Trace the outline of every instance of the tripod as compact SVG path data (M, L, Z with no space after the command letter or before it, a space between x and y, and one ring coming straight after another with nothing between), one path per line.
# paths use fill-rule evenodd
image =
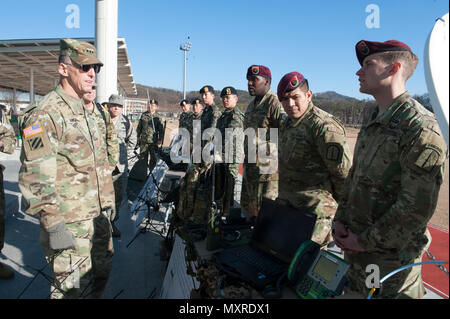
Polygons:
M159 211L159 204L157 200L153 199L148 200L139 196L138 199L144 203L147 207L147 213L146 213L144 226L140 228L132 239L126 246L128 248L140 234L145 233L149 230L153 228L153 230L156 230L153 225L151 221L152 221L152 217L151 214L154 210L155 212ZM138 207L141 209L142 205Z
M137 229L134 237L126 247L128 248L134 240L138 237L140 233L145 233L147 230L152 228L159 233L152 223L153 217L152 219L151 213L159 211L159 196L162 191L159 186L162 182L168 169L168 168L164 161L159 160L153 171L149 174L146 184L138 196L137 202L133 204L134 209L132 211L132 215L136 217L135 225ZM142 213L142 208L145 204L147 209L145 215ZM145 217L145 226L142 229L140 226Z

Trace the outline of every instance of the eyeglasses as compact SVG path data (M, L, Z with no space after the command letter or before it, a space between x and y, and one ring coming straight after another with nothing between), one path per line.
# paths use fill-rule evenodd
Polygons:
M85 65L77 64L77 63L72 61L72 64L66 64L79 68L77 69L81 69L83 72L87 72L92 68L93 68L95 73L99 73L101 69L101 66L97 64L89 64Z

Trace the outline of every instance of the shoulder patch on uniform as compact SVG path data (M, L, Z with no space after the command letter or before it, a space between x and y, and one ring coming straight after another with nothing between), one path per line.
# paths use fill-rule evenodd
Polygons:
M42 137L38 136L38 137L31 138L29 141L30 149L32 151L39 150L37 149L43 148L44 144L43 145Z
M25 155L28 160L34 160L46 155L51 151L51 146L48 135L44 130L44 126L39 122L37 122L23 129L23 135L24 139L23 143L24 151Z
M431 173L436 167L440 159L441 154L440 149L436 148L431 145L426 147L425 148L418 157L414 164L421 169L427 171L425 172Z
M343 152L343 148L341 144L337 143L329 143L327 144L326 145L326 159L330 161L337 162L341 162L342 160Z
M23 128L24 138L26 139L31 137L37 134L39 134L43 132L42 126L40 122L39 122L31 125L24 129Z

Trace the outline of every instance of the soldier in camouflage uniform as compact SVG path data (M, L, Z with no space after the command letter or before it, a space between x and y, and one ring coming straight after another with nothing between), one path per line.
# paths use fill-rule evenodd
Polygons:
M399 267L421 261L421 256L430 243L431 237L426 225L434 213L438 198L439 190L443 182L445 161L448 156L448 149L434 115L413 99L405 88L406 81L413 73L419 61L406 44L395 40L384 42L374 42L361 40L356 46L356 52L361 68L356 74L360 82L360 92L372 95L379 105L373 115L362 127L355 147L354 162L345 185L344 196L340 203L335 217L334 236L336 243L345 251L345 259L351 263L349 275L352 282L351 289L366 297L370 289L365 283L368 275L365 271L368 264L378 265L381 278ZM403 271L385 281L378 293L378 298L420 298L425 294L421 276L421 267L414 267Z
M16 140L14 131L6 114L6 108L1 105L0 110L0 253L4 245L5 233L5 211L6 207L3 180L3 172L5 168L2 164L2 161L6 159L6 154L13 154ZM7 266L0 261L0 279L9 279L14 276L14 272Z
M226 162L226 185L222 210L226 215L236 199L237 201L235 187L238 176L238 172L242 157L243 157L243 127L244 115L237 106L238 100L237 91L232 87L226 87L220 92L224 107L224 111L217 121L217 129L220 131L222 139L222 159L225 164ZM235 129L240 129L241 131L237 130L235 138L231 135L231 139L227 137L227 131L232 131Z
M90 288L92 281L92 265L99 257L91 252L94 232L94 219L110 209L114 204L111 167L108 161L105 135L100 131L96 119L84 108L83 95L91 91L94 84L96 74L103 64L97 59L95 47L88 43L62 38L58 69L60 84L51 92L25 110L21 127L23 143L21 158L22 165L19 174L19 185L29 214L39 216L41 232L40 239L47 260L53 271L54 277L51 298L78 298L90 295Z
M211 185L207 185L199 180L204 180L205 173L212 166L200 159L200 162L195 162L189 166L180 184L180 200L177 209L177 213L181 218L189 223L199 224L204 222L208 219L209 206L211 203L211 197L210 192ZM191 145L193 145L193 158L196 159L198 153L201 157L202 147L207 143L201 139L204 130L208 128L215 128L217 119L221 114L214 102L214 89L210 86L204 86L200 91L203 100L207 105L204 109L201 100L197 98L192 101L193 110L192 123ZM195 141L201 141L201 143L195 143ZM208 140L213 137L211 136L206 139Z
M191 104L193 108L193 113L191 117L190 124L190 139L191 145L193 145L193 141L194 135L198 135L201 134L201 125L196 127L195 124L194 126L195 121L200 121L201 124L201 119L204 107L200 99L198 98L194 98L191 102ZM191 152L194 152L193 148ZM200 150L197 151L201 151L201 148ZM201 135L200 138L201 140Z
M203 133L206 129L211 128L216 128L217 120L220 117L221 113L220 109L215 105L214 100L215 96L214 91L214 87L207 85L200 89L199 93L201 94L202 99L205 106L202 113L201 117L201 121L202 147L203 147L207 144L205 143L213 137L211 135L205 136L205 140L203 142Z
M159 116L156 112L158 103L156 100L152 99L149 103L148 111L144 112L140 118L136 132L137 134L138 144L140 148L140 157L146 162L144 163L149 163L149 171L151 172L156 164L157 160L157 148L162 142L164 132L163 131L164 129Z
M180 114L179 121L179 128L184 128L188 130L190 133L192 130L192 119L193 112L189 109L191 108L191 104L186 100L181 100L180 105L182 109L182 113Z
M316 214L317 218L312 240L323 246L330 242L332 221L338 206L337 202L342 196L343 185L351 165L351 155L346 140L345 130L343 126L336 118L315 106L312 102L312 94L307 80L299 72L292 72L285 75L279 82L277 94L288 116L280 130L279 145L279 199L288 202L299 210Z
M181 100L180 104L182 111L182 112L179 117L179 129L184 128L185 129L189 132L190 139L189 154L190 154L192 147L192 140L193 128L192 117L194 113L190 110L191 108L191 103L186 100ZM179 135L180 133L181 135L180 130L179 130Z
M112 258L114 253L112 237L113 230L111 222L114 214L114 205L112 208L101 212L101 214L94 219L94 231L93 244L91 254L96 256L93 260L93 282L92 297L96 298L100 298L105 287L112 267ZM85 109L95 120L100 133L103 137L106 144L106 148L110 171L112 173L119 159L119 146L117 137L109 113L100 104L95 103L96 93L96 86L93 86L92 91L84 94L83 97ZM108 194L110 203L114 201L114 194Z
M115 94L114 94L109 97L108 109L119 143L119 160L113 172L113 179L115 194L115 207L113 215L111 217L111 221L113 229L113 237L121 237L120 230L116 227L115 222L119 219L120 207L122 202L123 186L127 185L128 175L128 159L134 157L134 150L137 144L137 139L132 125L128 117L122 114L124 103L123 98Z
M269 139L269 128L280 128L286 115L278 98L270 89L271 81L271 74L270 69L264 66L257 65L253 65L248 68L247 75L249 95L256 97L249 105L245 113L244 120L244 131L251 127L257 133L258 128L267 128L267 140ZM244 215L256 216L259 212L261 201L263 197L274 200L278 197L278 172L269 174L265 174L261 173L265 164L260 162L256 157L256 163L249 163L248 143L256 143L256 141L249 141L247 136L245 136L245 147L244 145L245 158L243 168L243 181L241 197L241 204ZM265 142L265 137L258 137Z
M85 103L85 107L91 114L96 120L99 128L101 132L105 137L105 141L107 145L107 149L108 161L112 172L119 160L119 144L113 123L112 123L110 114L105 110L103 106L99 104L94 102L96 97L96 86L93 86L92 91L83 95L83 99Z

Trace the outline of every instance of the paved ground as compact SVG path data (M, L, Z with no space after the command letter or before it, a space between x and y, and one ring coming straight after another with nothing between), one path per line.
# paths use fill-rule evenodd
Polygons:
M19 210L18 187L19 153L17 149L15 154L10 156L10 160L5 162L5 185L7 201L6 232L5 246L0 255L0 260L11 266L16 272L14 279L10 280L0 280L0 299L5 298L41 299L48 297L50 289L49 281L42 275L36 275L40 269L46 276L51 277L51 272L45 260L39 240L39 223L37 218L25 214ZM160 260L159 253L159 243L162 238L152 230L138 236L128 248L126 247L133 238L135 228L126 202L124 201L119 220L117 224L122 233L122 237L114 240L115 255L113 261L113 267L107 287L104 294L104 298L125 298L142 299L159 296L160 288L162 284L166 263Z

